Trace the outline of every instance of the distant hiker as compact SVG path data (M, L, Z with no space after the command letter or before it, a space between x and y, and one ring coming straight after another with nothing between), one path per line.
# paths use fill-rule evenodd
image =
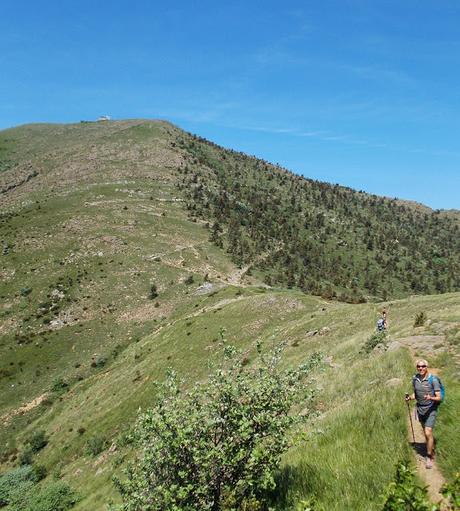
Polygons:
M417 414L424 431L426 442L427 457L426 460L426 469L432 468L434 456L434 441L433 430L436 419L437 409L442 399L442 385L440 380L437 376L433 375L428 372L428 364L426 360L420 359L416 363L417 374L413 376L412 382L413 390L413 394L406 394L406 401L415 399L417 404Z
M387 314L385 309L383 309L382 314L382 318L384 322L384 329L386 330L388 326L387 319Z
M382 312L382 316L378 319L377 324L377 331L380 332L385 331L387 328L387 321L386 312L384 309Z
M384 318L379 318L377 322L377 330L378 332L382 332L386 330L386 324Z

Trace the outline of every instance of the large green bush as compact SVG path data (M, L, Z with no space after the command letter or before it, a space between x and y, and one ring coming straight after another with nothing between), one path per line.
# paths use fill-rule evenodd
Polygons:
M0 476L0 508L4 506L8 506L8 511L66 511L72 507L77 501L78 497L74 490L68 485L62 482L57 482L42 486L36 484L44 475L43 470L38 467L34 467L27 465L6 473Z
M187 391L181 391L174 373L170 374L156 406L139 416L134 436L143 455L127 469L128 480L116 481L124 502L120 509L125 511L196 510L260 510L266 490L274 488L274 471L278 466L281 455L289 445L287 433L295 420L289 412L294 403L300 399L300 390L304 389L303 399L310 399L313 392L300 384L311 368L319 360L317 355L303 365L291 370L281 370L279 366L281 349L264 358L259 351L258 362L251 367L243 367L233 348L227 347L225 351L229 359L204 382L197 384Z
M26 465L6 473L0 476L0 507L7 505L10 501L11 496L14 490L23 488L26 485L34 478L34 473L32 468L30 465Z
M18 508L17 511L67 511L78 501L78 497L75 491L70 486L63 482L59 481L60 482L54 482L42 487L38 492L33 492L30 496L26 508ZM11 511L16 511L16 509L11 509Z

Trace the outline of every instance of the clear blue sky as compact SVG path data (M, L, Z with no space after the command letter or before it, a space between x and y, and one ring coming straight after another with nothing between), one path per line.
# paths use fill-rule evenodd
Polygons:
M308 177L341 184L387 196L417 200L435 208L460 208L460 2L456 0L416 0L228 1L188 1L50 0L42 1L2 2L0 21L0 129L31 122L73 122L106 114L116 118L163 118L225 146L270 160Z

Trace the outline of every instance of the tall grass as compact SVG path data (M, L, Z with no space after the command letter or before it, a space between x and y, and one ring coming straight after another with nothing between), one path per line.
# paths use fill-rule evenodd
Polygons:
M338 401L331 403L331 408L322 420L313 425L307 432L307 441L289 453L279 474L276 504L279 510L291 508L301 501L314 497L317 510L359 510L368 511L380 509L383 503L382 493L394 476L397 460L409 458L410 452L407 440L406 413L403 396L411 366L409 356L405 351L387 355L375 365L362 362L342 370L349 382L349 392ZM402 378L402 384L395 386L386 386L384 382L393 377Z
M460 384L456 367L454 362L450 355L446 354L435 361L442 371L442 381L446 390L446 398L439 408L437 422L434 432L435 432L437 457L438 462L445 477L450 481L454 480L455 474L459 472L460 464L460 438L459 434L460 412Z

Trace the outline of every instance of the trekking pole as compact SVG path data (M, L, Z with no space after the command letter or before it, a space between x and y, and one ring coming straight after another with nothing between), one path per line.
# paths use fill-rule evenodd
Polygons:
M415 446L415 435L413 426L412 417L410 409L409 401L406 399L407 408L408 408L408 413L410 421L411 429L413 438L413 442ZM410 395L406 394L406 398L409 396Z

